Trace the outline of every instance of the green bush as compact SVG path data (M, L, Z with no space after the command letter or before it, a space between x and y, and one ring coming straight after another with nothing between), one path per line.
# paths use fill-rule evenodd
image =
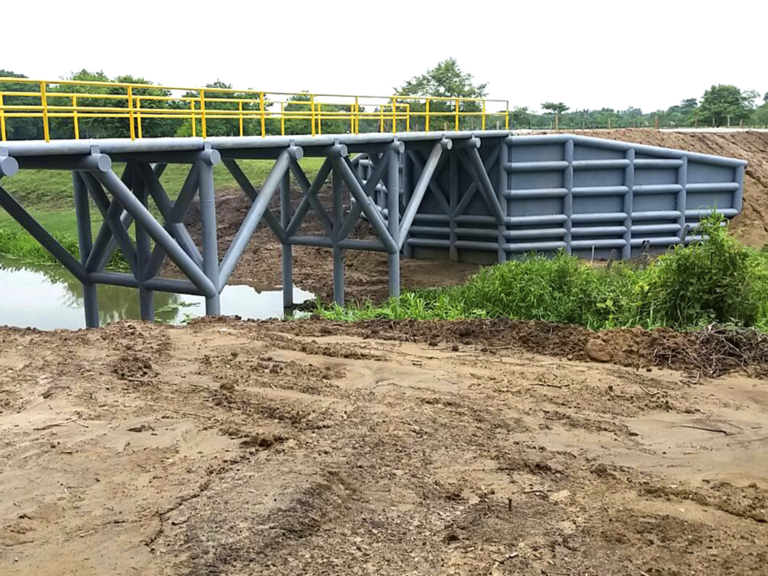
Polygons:
M581 325L593 329L640 326L651 328L662 326L684 329L715 323L730 323L743 326L768 327L768 252L760 252L744 246L729 236L723 217L714 214L701 223L696 232L705 239L686 246L678 246L647 266L629 262L618 262L611 267L597 267L561 252L551 258L535 255L484 269L460 286L404 293L399 300L391 299L381 306L320 307L319 315L332 319L360 320L371 319L404 319L513 318L523 320L540 320Z

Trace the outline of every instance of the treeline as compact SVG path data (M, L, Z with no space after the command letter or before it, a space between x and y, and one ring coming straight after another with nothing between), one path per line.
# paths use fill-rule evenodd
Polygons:
M761 97L755 90L743 91L734 85L714 85L699 98L688 98L664 110L645 112L639 108L631 107L621 111L609 108L598 109L572 110L564 102L546 102L541 104L544 113L535 113L527 107L516 107L513 112L512 127L519 129L554 129L636 128L651 127L666 128L689 127L768 127L768 92Z
M524 106L513 108L509 121L511 129L575 129L659 127L768 126L768 93L762 96L753 90L745 91L730 85L716 85L707 90L700 99L690 97L667 109L647 112L631 106L625 110L603 109L572 110L564 102L545 102L541 106L543 114ZM217 80L204 86L214 90L206 94L206 132L209 136L262 135L303 135L312 133L310 95L303 93L285 98L284 103L266 103L267 114L262 117L258 95L238 92L215 92L216 88L230 90L233 86ZM127 75L110 78L102 72L81 70L65 80L143 84L150 87L133 89L133 98L141 98L141 108L167 117L141 117L141 133L143 137L200 136L203 132L200 118L193 125L188 114L194 104L190 99L200 98L197 91L173 94L142 77ZM91 117L80 113L77 124L80 138L123 138L130 135L126 89L118 86L80 86L51 84L47 87L48 106L72 106L72 97L57 94L77 95L77 107L105 108L104 114L113 117ZM394 89L396 94L419 96L442 96L450 100L432 100L430 107L430 130L456 130L454 98L485 98L487 84L476 84L471 74L463 73L454 59L449 59ZM352 105L326 104L322 105L323 122L315 124L315 130L328 134L347 133L353 131L349 115L353 110ZM6 133L9 140L43 139L44 133L42 118L6 117ZM392 131L392 106L383 108L368 106L359 122L359 132ZM404 108L398 108L397 130L426 130L425 101L402 99L397 104L410 106L411 118L407 124L404 118ZM459 130L477 130L483 127L480 102L464 101L460 105ZM76 126L73 118L50 116L49 121L50 137L54 139L74 138ZM40 96L4 95L4 106L26 106L39 113ZM0 84L0 92L39 93L40 87L36 84L5 82ZM489 109L485 119L486 129L505 128L505 116ZM241 107L245 115L242 121L237 117L210 118L223 111L237 112ZM27 78L23 75L0 69L0 77ZM289 113L284 118L270 117L269 112L279 114L281 110ZM104 98L106 94L122 98ZM133 128L138 132L138 121Z
M129 105L125 87L110 86L52 85L47 87L48 106L72 106L72 94L77 95L77 107L118 108L126 111L105 110L104 114L119 117L88 117L84 114L78 115L79 138L122 138L131 134L127 113ZM141 98L141 110L152 109L154 113L181 116L163 118L141 117L142 137L162 137L202 135L202 126L199 117L194 128L189 115L181 114L182 110L191 112L192 100L200 97L196 90L174 96L168 89L150 88L133 88L133 99ZM239 116L229 118L207 118L223 111L236 112L243 109L242 135L262 135L261 105L257 94L250 93L213 91L206 94L206 135L211 136L234 136L242 133ZM308 93L287 97L281 108L289 113L284 120L266 115L263 121L265 135L302 135L312 133L310 97ZM45 136L41 118L6 117L6 131L8 140L41 139ZM344 133L351 130L350 118L334 118L332 114L351 113L352 105L322 104L322 113L328 117L319 128L326 133ZM143 77L125 75L109 78L105 73L82 70L66 78L66 80L154 85ZM63 139L75 137L75 122L73 118L50 116L49 121L50 138ZM40 107L41 96L5 95L2 102L6 106ZM5 82L0 84L0 92L22 92L39 93L40 88L38 84ZM372 132L378 129L378 119L360 120L360 131ZM204 88L232 90L232 86L218 80L204 86ZM27 78L22 74L0 69L0 77ZM265 110L280 113L280 104L265 105ZM104 95L120 96L120 98L103 98ZM195 102L196 110L200 111L200 104ZM208 101L212 98L220 101Z

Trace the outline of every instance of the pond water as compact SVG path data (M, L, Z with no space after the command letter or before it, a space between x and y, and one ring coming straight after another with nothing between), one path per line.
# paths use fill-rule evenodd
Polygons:
M0 258L0 325L23 327L33 327L45 330L62 328L76 329L85 327L81 284L66 270L55 266L31 266ZM257 319L280 318L284 315L281 290L258 290L248 285L229 285L221 293L221 310L223 315L237 315L245 319ZM140 319L138 290L113 286L98 286L98 299L101 325L124 319ZM204 297L155 292L156 319L167 323L178 324L205 314ZM313 294L294 287L294 302L298 304L314 298Z

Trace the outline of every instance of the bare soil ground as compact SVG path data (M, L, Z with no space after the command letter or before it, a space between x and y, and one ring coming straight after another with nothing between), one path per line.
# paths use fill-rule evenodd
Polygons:
M58 332L0 329L0 570L3 575L379 575L721 575L768 574L768 387L762 378L766 344L743 335L745 351L728 367L725 352L712 371L705 350L722 349L722 333L699 338L666 332L623 331L596 336L582 329L513 322L402 323L250 322L203 320L184 328L125 322L92 331ZM734 369L739 370L713 380L705 375ZM588 363L590 356L616 362Z
M735 219L732 225L737 237L749 245L762 246L768 239L768 133L756 132L724 133L682 133L640 129L584 132L593 136L744 159L750 162L746 170L744 212ZM281 283L280 260L280 246L270 229L263 222L257 230L233 277L234 281L261 287L274 287ZM346 251L345 274L348 301L383 300L387 295L387 256L381 253ZM297 246L294 250L294 278L297 285L316 294L326 301L331 299L332 260L330 250ZM460 283L477 270L477 265L402 259L402 286L407 289ZM241 191L221 190L218 194L218 226L220 250L224 255L251 204ZM322 228L311 210L300 233L322 235ZM193 235L199 234L200 221L197 211L193 209L187 220ZM375 237L362 222L353 237ZM330 188L326 187L320 195L325 206L330 206ZM301 198L300 190L293 190L293 206L297 206ZM271 208L277 212L278 202L276 197Z

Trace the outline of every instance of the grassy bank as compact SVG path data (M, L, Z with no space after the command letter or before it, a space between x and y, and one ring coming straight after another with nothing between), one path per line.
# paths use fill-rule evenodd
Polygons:
M768 255L742 245L730 237L721 217L713 216L700 226L708 240L685 247L678 247L646 266L619 261L609 268L597 268L563 253L551 258L533 256L484 269L461 286L403 293L399 300L391 300L380 306L322 307L318 312L323 317L336 320L506 318L576 324L597 330L610 328L641 326L648 328L664 326L679 329L687 329L715 323L728 323L768 330Z

